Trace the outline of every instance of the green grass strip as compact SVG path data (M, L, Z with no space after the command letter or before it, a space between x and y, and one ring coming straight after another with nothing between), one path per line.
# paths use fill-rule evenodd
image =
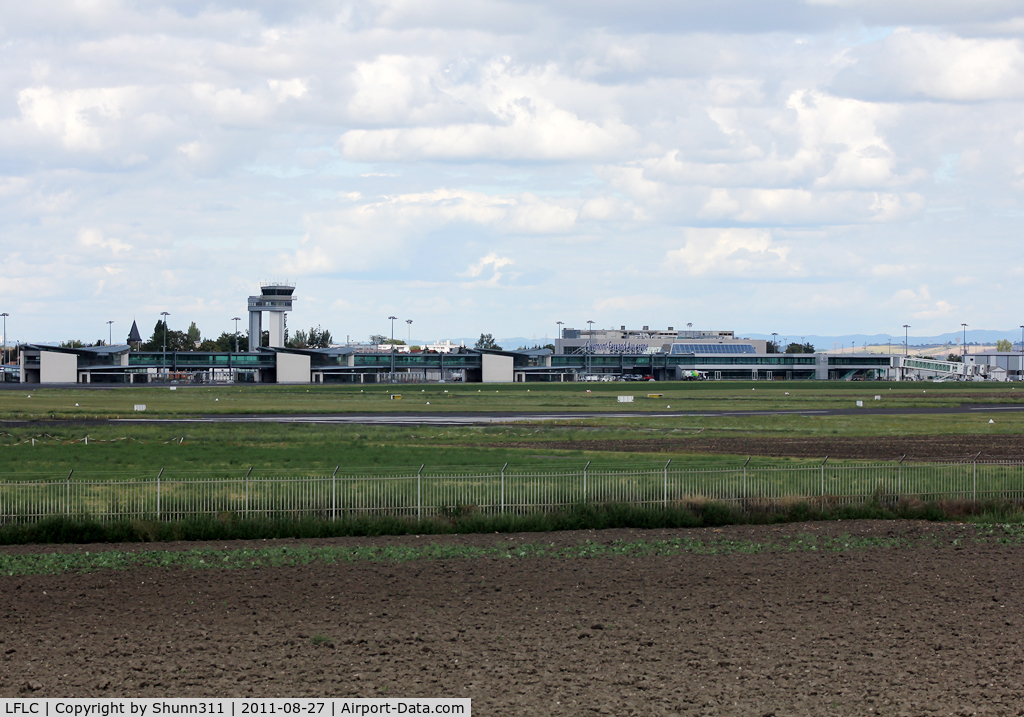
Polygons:
M956 546L968 542L1024 545L1024 528L1020 525L991 525L982 530L964 531L956 537L937 538L933 536L908 537L904 536L882 537L841 535L834 537L820 537L806 532L762 542L745 540L678 538L655 540L621 540L608 543L589 541L569 546L539 543L489 547L431 544L420 546L296 546L232 549L197 549L182 551L164 551L160 550L0 555L0 576L46 575L146 568L174 568L194 570L234 570L361 562L391 563L463 559L589 559L615 557L752 554L766 552L844 552L871 549L911 548L926 545Z

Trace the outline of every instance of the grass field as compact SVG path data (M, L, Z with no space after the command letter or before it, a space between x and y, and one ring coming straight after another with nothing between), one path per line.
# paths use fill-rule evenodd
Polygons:
M613 417L459 427L296 424L133 424L94 420L120 416L119 410L136 402L147 403L146 416L192 416L215 411L242 413L261 411L311 413L322 411L415 409L413 402L388 400L385 388L367 394L351 388L269 387L87 390L49 389L0 392L0 415L30 421L0 428L0 477L8 479L31 475L65 476L72 469L79 473L142 475L159 471L235 475L252 467L261 472L323 473L336 467L497 466L509 462L517 466L581 465L587 461L615 464L673 461L708 466L734 464L746 456L699 454L676 448L650 455L635 450L615 451L601 445L610 441L718 437L797 437L957 435L1014 436L1024 432L1024 414L1008 411L989 424L989 414L948 414L918 415ZM922 406L1018 402L1016 387L938 384L934 385L798 384L651 383L666 395L665 402L643 399L630 406L658 408L700 403L705 407L766 409L787 402L806 409L851 404L858 397L873 404ZM538 389L520 386L491 387L486 397L472 386L423 388L436 410L523 409L557 411L601 407L616 411L615 396L629 386L596 386L590 394L579 384ZM793 458L757 458L754 463L769 465L801 463Z
M77 419L138 417L134 405L146 404L145 417L181 417L214 414L261 414L399 412L457 412L666 411L751 410L853 408L857 399L872 407L920 407L953 406L965 403L1024 403L1024 388L1003 384L823 382L760 382L715 382L605 383L468 385L354 386L244 386L204 387L180 386L172 391L167 387L51 389L36 386L0 392L0 420ZM618 395L634 395L632 404L617 403ZM657 398L647 398L648 394L663 394Z
M207 475L236 475L252 467L259 473L275 472L323 474L337 467L480 466L500 466L508 461L517 467L562 465L577 467L588 461L614 465L656 463L668 460L705 466L734 465L746 456L693 453L678 449L649 454L601 449L608 440L728 436L767 437L898 436L955 434L1018 435L1024 431L1024 414L1001 414L996 424L988 424L988 415L862 416L779 416L664 418L595 418L584 421L455 427L421 426L414 427L305 424L58 424L35 423L8 427L0 434L0 478L10 479L31 475L63 476L73 469L80 474L140 475L157 471L201 473ZM805 459L757 457L755 465L803 464Z
M343 474L415 475L421 465L425 475L466 474L495 476L507 463L509 475L565 473L567 484L542 488L569 493L553 502L563 506L577 500L581 469L589 463L592 477L603 471L637 471L637 477L609 478L598 499L634 501L633 493L659 497L660 474L649 470L671 461L673 470L741 468L750 454L688 449L688 438L778 442L794 438L824 443L835 438L887 441L942 436L1013 441L1024 432L1024 412L908 415L693 415L672 417L642 414L648 411L688 411L852 408L858 399L867 406L918 407L1024 403L1024 393L1009 385L748 382L533 386L529 385L401 387L402 400L393 400L390 387L281 387L277 386L84 389L32 389L0 392L0 415L8 421L0 429L0 481L68 481L114 480L148 481L163 474L165 512L185 482L230 478L329 476L337 469ZM597 417L461 426L395 426L301 423L131 423L107 419L140 416L131 407L145 402L145 417L185 418L211 414L298 414L399 412L597 412ZM817 472L785 473L776 469L819 465L821 460L763 454L750 460L747 474L753 482L763 467L761 495L804 495L796 484L811 480L810 496L817 490ZM428 490L445 492L443 498L423 497L434 507L464 504L458 485L441 482ZM877 477L851 478L840 469L867 461L831 459L829 465L836 480L877 481ZM88 489L92 503L123 500L101 487ZM1016 486L993 474L995 495L1015 495ZM361 501L381 487L369 483L347 489ZM921 473L919 495L930 492L934 480ZM54 493L54 505L67 505L70 491ZM617 395L636 395L634 404L619 404ZM243 488L227 489L234 507ZM681 496L691 491L680 482L671 494ZM625 409L641 412L635 416L611 415ZM396 504L416 505L406 494ZM527 496L541 490L526 483ZM246 497L258 484L245 484Z

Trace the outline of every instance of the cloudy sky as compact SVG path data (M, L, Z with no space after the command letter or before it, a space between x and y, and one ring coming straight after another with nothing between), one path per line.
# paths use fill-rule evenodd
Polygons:
M261 280L291 279L298 288L291 328L321 324L338 337L387 333L394 314L397 334L422 339L478 335L552 337L558 320L569 326L682 326L780 334L904 333L923 335L973 328L1013 328L1024 322L1024 3L1020 0L633 0L476 0L177 2L114 0L33 0L0 9L0 298L11 340L106 339L108 319L121 343L134 317L146 335L165 309L173 329L195 320L206 336L230 330Z

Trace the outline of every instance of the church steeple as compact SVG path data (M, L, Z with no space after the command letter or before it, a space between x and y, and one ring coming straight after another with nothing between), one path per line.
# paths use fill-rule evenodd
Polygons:
M142 340L136 323L133 319L133 323L127 339L129 346L137 349L142 342Z

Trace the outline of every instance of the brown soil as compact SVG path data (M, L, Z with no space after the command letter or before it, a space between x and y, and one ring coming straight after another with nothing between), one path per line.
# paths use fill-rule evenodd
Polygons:
M367 542L496 544L544 540L560 543L674 535L765 541L790 533L933 536L908 548L879 548L841 553L784 553L593 559L471 559L393 564L365 563L239 571L146 569L67 576L0 577L0 696L148 696L152 697L343 696L472 697L475 715L958 715L1023 713L1024 548L971 541L968 526L859 521L774 527L740 527L699 531L613 531L511 536L506 535L358 539ZM316 635L329 636L330 644L314 646ZM110 549L99 545L59 550Z
M650 453L682 452L782 457L852 459L897 460L905 454L908 460L946 459L972 457L980 453L982 458L1024 458L1024 435L926 435L891 437L745 437L735 436L723 437L661 438L626 440L586 440L492 443L491 447Z

